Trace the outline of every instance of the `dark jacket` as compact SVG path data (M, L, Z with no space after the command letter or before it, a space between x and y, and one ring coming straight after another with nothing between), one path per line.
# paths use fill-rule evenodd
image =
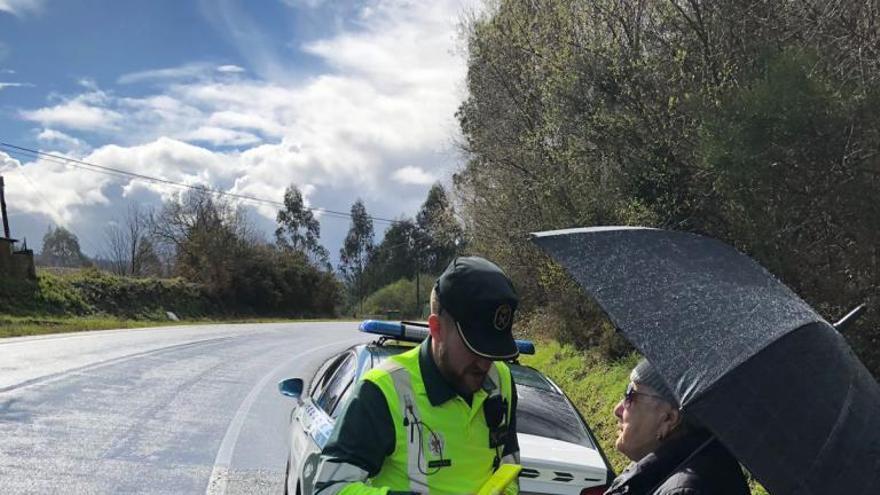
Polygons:
M745 478L737 461L717 440L713 440L690 458L688 457L711 437L706 432L695 432L676 439L670 439L654 452L637 462L632 464L615 479L604 495L749 495L749 491Z

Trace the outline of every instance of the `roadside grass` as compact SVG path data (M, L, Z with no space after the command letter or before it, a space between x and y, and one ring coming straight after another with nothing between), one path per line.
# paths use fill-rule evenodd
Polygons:
M522 356L521 362L537 369L546 374L562 388L585 418L615 471L619 474L630 462L614 448L614 442L617 436L617 421L613 414L613 409L622 397L629 379L630 372L640 357L635 353L614 362L609 362L589 352L579 351L571 346L561 344L554 340L538 340L536 344L536 353L532 356ZM749 482L752 495L768 495L765 489L750 478Z
M195 322L174 321L168 320L161 321L123 319L112 317L93 317L89 316L77 317L21 317L0 315L0 338L22 336L29 336L56 333L129 328L190 324Z
M0 338L7 337L96 330L201 324L260 323L310 321L304 318L276 316L264 317L236 314L235 308L223 307L200 286L177 278L169 279L121 277L91 268L76 270L40 269L35 280L17 280L0 277ZM173 312L180 321L169 320L167 311Z
M553 340L536 342L536 353L532 356L522 356L522 362L543 372L562 388L585 418L615 471L619 474L630 461L614 449L614 441L617 436L617 421L613 414L613 409L626 389L629 373L639 359L635 354L613 363L603 363L600 359Z
M115 329L216 324L267 323L286 323L316 321L330 321L326 318L320 319L255 318L219 318L183 319L176 321L165 319L129 319L106 316L61 317L49 316L20 317L0 314L0 338L41 335L47 334ZM348 321L343 319L337 321Z

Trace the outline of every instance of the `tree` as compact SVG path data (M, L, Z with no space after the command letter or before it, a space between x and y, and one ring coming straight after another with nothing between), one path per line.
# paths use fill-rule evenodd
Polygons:
M49 266L66 267L79 267L88 265L88 258L81 251L78 239L74 234L65 228L60 226L53 228L50 226L43 238L43 246L40 258L42 264Z
M351 207L351 224L340 252L340 264L339 269L346 283L350 295L354 302L360 302L365 295L365 287L364 272L374 248L373 239L374 233L372 220L368 214L362 200L358 199Z
M875 198L880 182L876 151L880 145L880 121L873 117L880 111L880 32L876 28L880 13L870 2L767 2L747 0L645 2L641 0L540 0L533 2L502 0L467 25L468 61L468 96L457 112L468 163L453 179L471 249L503 265L516 284L525 310L534 305L547 307L579 334L580 343L590 346L603 339L582 329L602 327L595 313L570 281L527 242L529 232L589 225L630 224L691 231L725 239L770 268L829 318L836 317L857 301L880 302L879 208ZM866 365L880 376L878 317L869 315L848 335Z
M195 282L204 283L213 293L226 297L230 294L233 284L233 272L242 256L244 247L254 240L242 210L206 190L193 190L174 197L165 203L157 215L153 216L150 222L152 234L157 240L174 250L174 269L177 274Z
M155 275L160 273L160 263L153 244L149 237L149 220L151 212L142 210L138 204L131 204L122 218L108 226L105 230L106 245L105 254L110 263L111 271L117 274L135 276Z
M456 218L454 209L447 195L445 188L437 182L431 188L416 217L418 232L414 239L417 253L419 269L431 274L440 274L450 260L463 249L464 233Z
M391 283L404 278L412 278L417 268L416 245L416 239L419 230L412 219L400 219L388 227L381 241L374 249L364 275L366 292L371 293Z
M277 244L282 247L306 253L312 261L320 266L329 266L329 256L327 250L318 242L320 237L320 225L310 208L306 207L301 193L295 184L291 184L286 190L284 196L284 207L278 213L276 219L279 225L275 232Z

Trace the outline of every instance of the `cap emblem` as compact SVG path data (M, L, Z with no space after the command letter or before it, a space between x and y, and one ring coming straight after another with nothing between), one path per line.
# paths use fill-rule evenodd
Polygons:
M513 311L510 305L504 304L497 308L494 317L493 323L497 331L502 331L506 329L510 326L512 318Z

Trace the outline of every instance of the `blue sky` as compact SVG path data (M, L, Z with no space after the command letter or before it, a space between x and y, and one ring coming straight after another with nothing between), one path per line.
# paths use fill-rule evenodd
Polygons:
M287 184L297 183L312 206L347 212L357 196L363 199L371 215L387 218L413 215L434 181L447 181L463 160L454 146L459 138L454 112L464 97L465 58L458 25L475 2L271 0L250 1L0 0L0 141L135 172L193 184L207 184L235 193L280 200ZM76 232L87 255L100 255L105 246L105 229L132 203L156 207L177 188L121 179L0 150L0 173L5 177L13 237L24 238L37 250L48 225L62 225ZM322 241L335 257L349 221L326 217L322 219ZM248 206L250 218L268 240L274 224L274 207ZM376 223L377 241L387 225Z

